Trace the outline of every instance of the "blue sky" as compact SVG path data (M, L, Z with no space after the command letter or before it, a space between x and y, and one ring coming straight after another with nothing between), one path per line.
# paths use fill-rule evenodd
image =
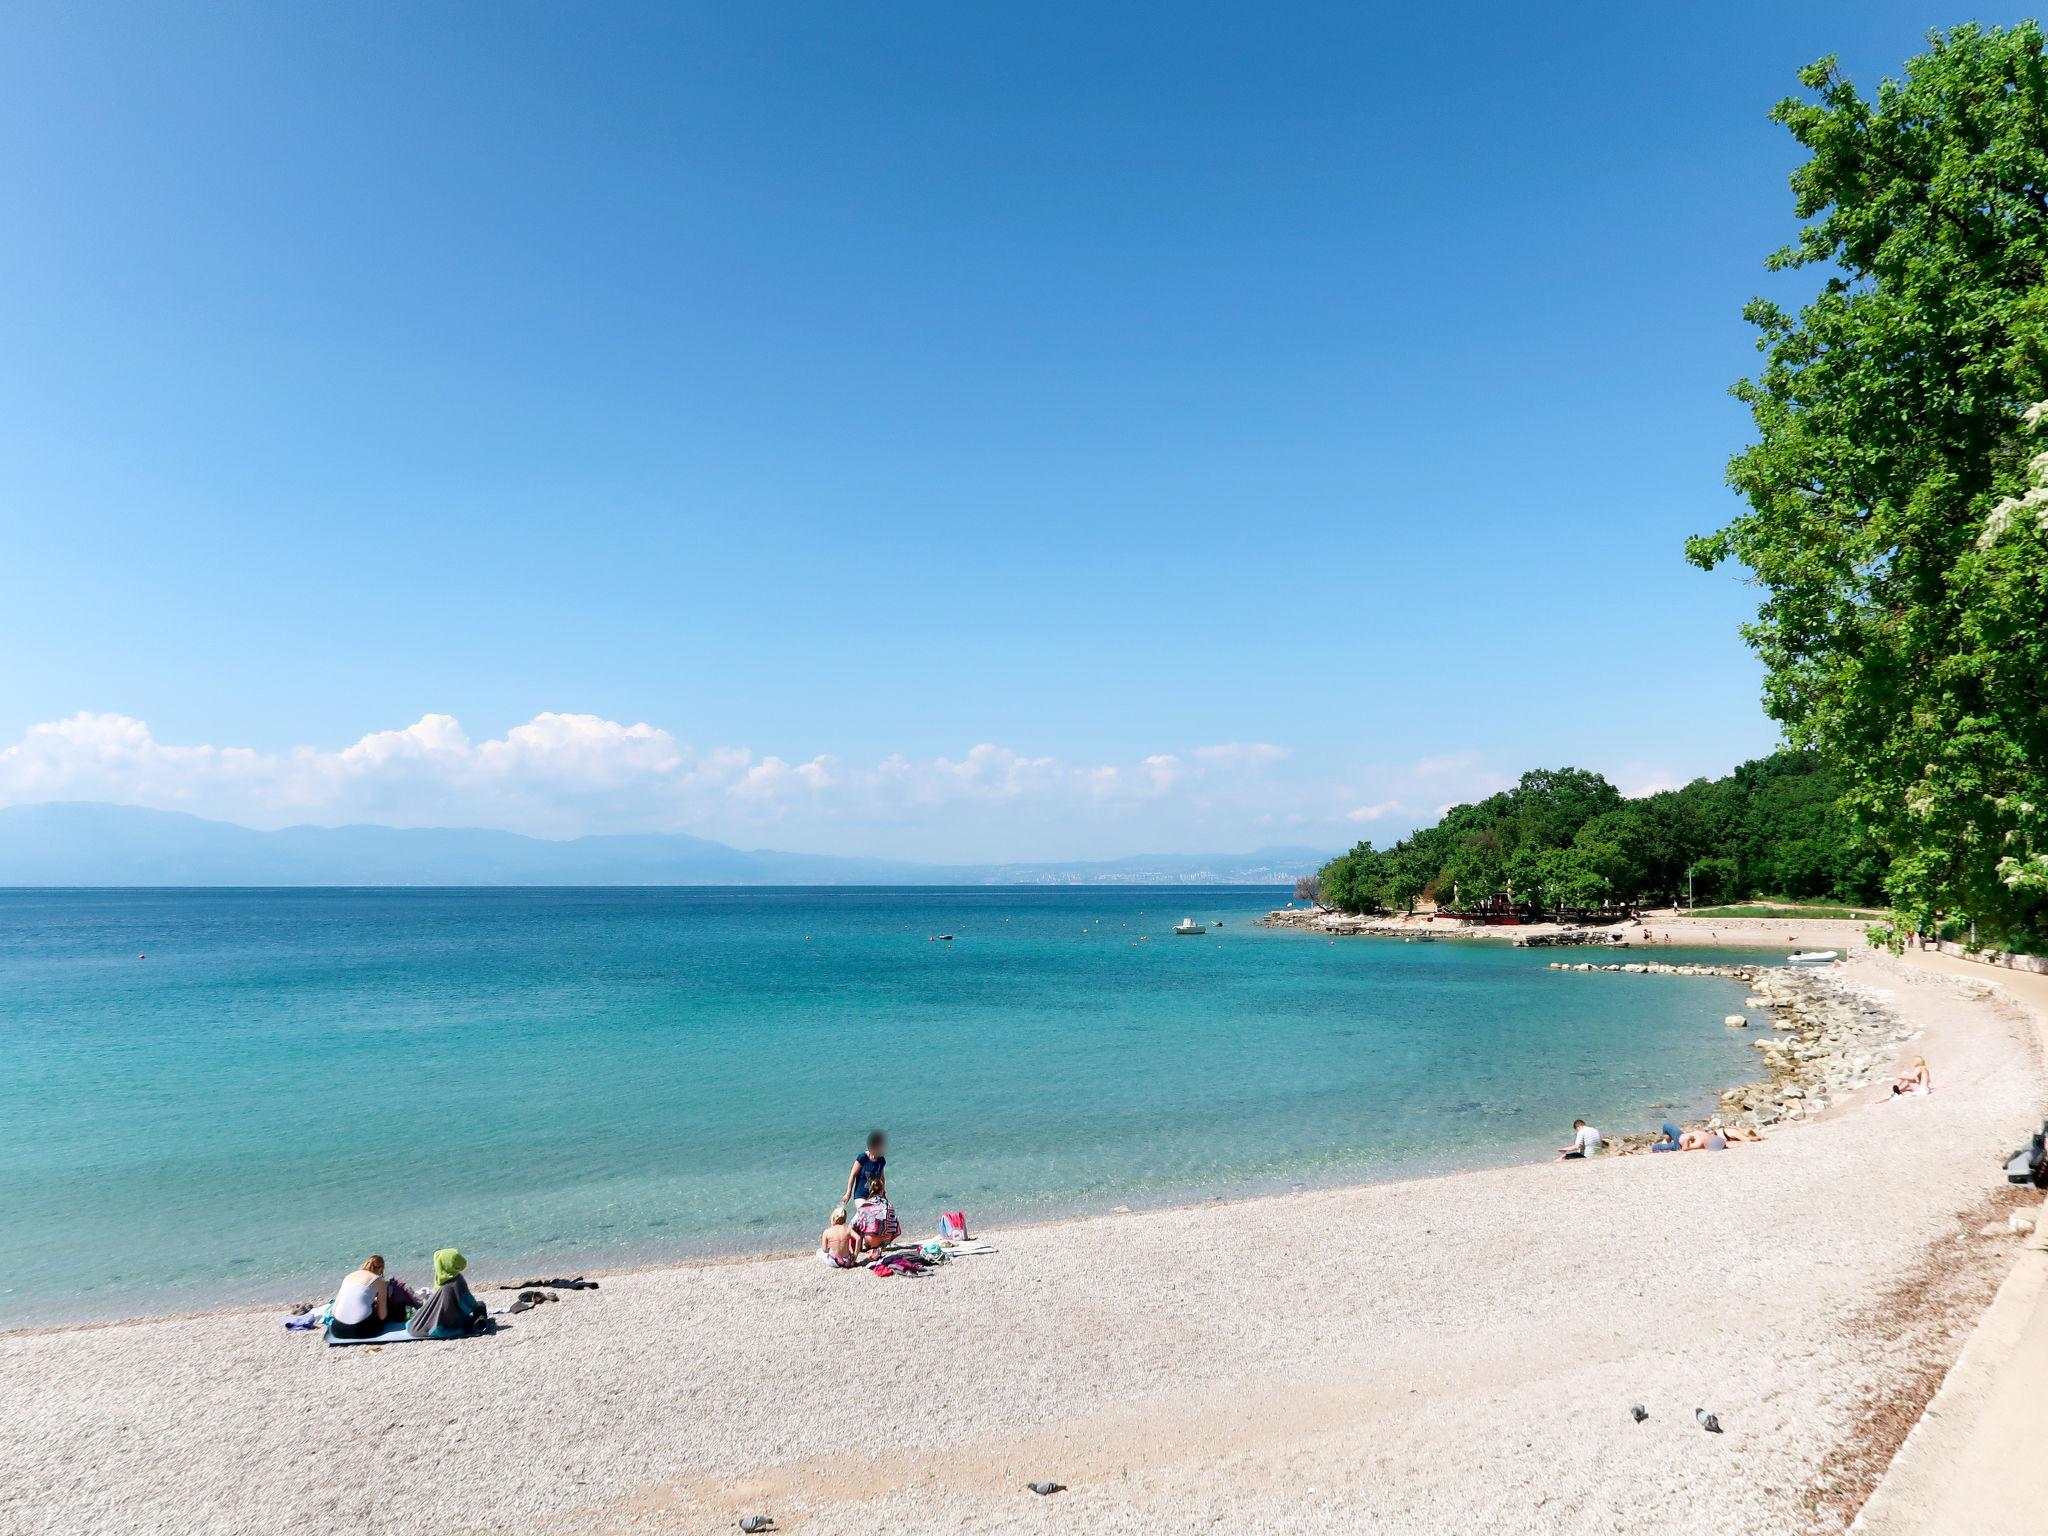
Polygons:
M1764 115L1826 51L1872 85L1959 14L1861 4L1335 6L11 6L0 24L0 801L113 797L270 826L294 820L487 823L546 833L672 827L750 844L964 859L1381 840L1534 764L1595 766L1632 790L1718 772L1774 743L1738 631L1754 593L1683 564L1680 542L1731 515L1721 470L1747 426L1725 389L1754 359L1739 312L1791 228L1792 141Z

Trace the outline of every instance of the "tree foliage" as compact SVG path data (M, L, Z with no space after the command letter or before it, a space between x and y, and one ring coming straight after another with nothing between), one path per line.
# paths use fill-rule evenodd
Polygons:
M1801 232L1767 263L1775 270L1818 269L1821 290L1795 314L1760 298L1746 312L1759 331L1760 373L1734 390L1751 410L1758 440L1729 464L1748 509L1723 530L1688 542L1688 557L1705 568L1733 559L1753 570L1766 596L1746 635L1766 664L1765 704L1793 743L1825 754L1854 834L1886 866L1893 900L1915 920L1973 917L1991 933L2022 943L2048 926L2048 769L2048 456L2032 430L2047 417L2048 313L2048 68L2039 27L2030 22L2007 29L1966 26L1930 39L1930 48L1867 99L1826 59L1800 74L1806 92L1773 112L1809 155L1792 179ZM1809 884L1834 855L1790 824L1772 839L1784 881Z
M1814 753L1787 751L1743 765L1724 778L1628 801L1601 775L1573 769L1525 773L1515 789L1448 811L1441 821L1381 850L1364 841L1323 868L1319 878L1323 902L1346 911L1408 910L1419 897L1470 902L1505 891L1548 907L1592 907L1609 900L1666 899L1684 890L1689 867L1700 900L1752 894L1868 902L1881 890L1883 866L1857 845L1838 803L1837 783Z

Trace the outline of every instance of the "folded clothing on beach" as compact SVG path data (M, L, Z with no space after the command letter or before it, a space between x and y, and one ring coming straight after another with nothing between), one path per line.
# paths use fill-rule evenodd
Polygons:
M928 1273L930 1267L923 1259L906 1254L892 1254L869 1266L871 1273L881 1277L903 1276L908 1277L921 1277Z

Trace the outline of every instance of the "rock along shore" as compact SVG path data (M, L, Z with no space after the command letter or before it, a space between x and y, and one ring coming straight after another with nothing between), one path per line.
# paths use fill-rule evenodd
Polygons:
M1887 1072L1894 1049L1916 1035L1889 1005L1889 994L1829 970L1747 965L1668 964L1659 962L1598 963L1550 962L1553 971L1717 977L1742 981L1752 989L1745 1007L1765 1011L1772 1034L1755 1041L1766 1076L1762 1080L1726 1090L1720 1096L1723 1119L1759 1128L1816 1117L1846 1095L1874 1087ZM1614 1138L1625 1151L1652 1138L1626 1135ZM1747 1027L1747 1014L1727 1016L1730 1027Z

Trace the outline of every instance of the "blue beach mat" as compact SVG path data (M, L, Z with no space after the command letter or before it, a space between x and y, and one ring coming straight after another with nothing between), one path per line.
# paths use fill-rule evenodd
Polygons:
M392 1322L384 1332L374 1336L357 1338L335 1336L331 1323L323 1332L324 1342L330 1346L341 1346L375 1344L392 1344L419 1341L409 1332L405 1322Z

